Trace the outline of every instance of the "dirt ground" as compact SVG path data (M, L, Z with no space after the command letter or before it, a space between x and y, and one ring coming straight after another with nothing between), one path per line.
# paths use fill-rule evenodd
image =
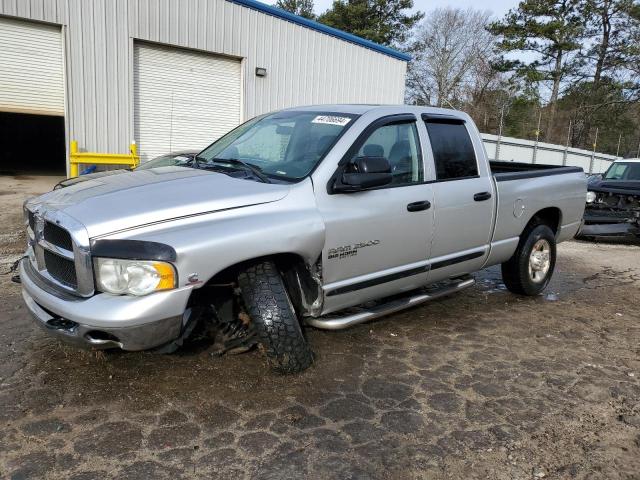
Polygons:
M240 356L213 357L209 347L195 344L172 356L143 353L96 353L76 350L48 337L34 325L21 301L19 285L11 283L9 274L0 277L0 478L69 478L73 479L114 478L404 479L477 478L500 479L640 479L640 246L569 242L560 246L556 275L545 296L523 299L505 291L496 268L477 274L478 285L464 293L341 332L307 331L317 356L314 367L299 375L284 377L271 373L257 350ZM24 240L20 206L26 195L48 190L55 179L1 177L0 194L4 204L0 220L0 268L3 273L22 252Z

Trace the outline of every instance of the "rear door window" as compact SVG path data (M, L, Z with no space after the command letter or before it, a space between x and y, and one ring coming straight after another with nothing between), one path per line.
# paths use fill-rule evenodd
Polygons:
M464 123L435 120L425 120L435 163L437 180L453 180L478 176L477 160L471 139Z

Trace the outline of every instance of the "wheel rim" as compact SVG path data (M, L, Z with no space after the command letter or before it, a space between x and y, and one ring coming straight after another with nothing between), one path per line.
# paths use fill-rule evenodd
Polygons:
M536 283L540 283L545 280L550 269L551 259L551 247L550 242L544 239L539 239L534 245L530 253L528 270L530 279Z

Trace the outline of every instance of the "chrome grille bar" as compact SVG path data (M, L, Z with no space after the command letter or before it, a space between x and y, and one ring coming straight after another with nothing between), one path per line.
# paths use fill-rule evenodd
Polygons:
M55 286L61 291L85 297L91 296L94 292L93 275L93 268L91 259L89 239L85 227L71 217L58 210L41 210L38 206L34 208L27 204L27 227L29 248L28 252L31 264L38 274ZM49 259L50 265L55 265L56 271L48 272L45 256ZM70 262L71 273L65 266L64 262Z

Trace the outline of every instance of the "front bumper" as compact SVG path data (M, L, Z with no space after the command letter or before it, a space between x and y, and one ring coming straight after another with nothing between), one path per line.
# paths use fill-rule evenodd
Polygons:
M102 349L109 348L119 348L132 351L143 350L159 346L178 338L182 332L186 318L184 314L192 288L186 287L139 297L98 294L88 298L83 298L57 294L37 274L25 258L20 264L20 274L23 298L28 309L38 325L48 333L77 346Z
M610 211L586 208L584 218L584 223L576 236L599 237L627 237L640 236L640 222L637 216L630 212L624 211Z
M582 236L587 237L625 237L640 236L640 227L630 223L603 223L601 224L584 224L581 228L577 235L578 237Z

